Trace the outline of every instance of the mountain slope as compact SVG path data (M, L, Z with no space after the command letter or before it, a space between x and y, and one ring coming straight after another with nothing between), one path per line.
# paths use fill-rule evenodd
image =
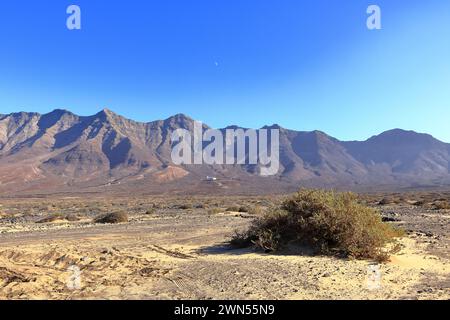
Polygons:
M44 115L33 113L16 113L8 115L0 115L0 194L59 192L105 192L114 191L150 193L157 193L169 191L182 193L199 192L219 193L270 192L295 189L302 186L357 188L368 187L405 187L425 185L434 186L448 185L450 181L450 145L442 142L429 135L399 129L388 131L364 141L340 141L320 131L302 132L285 129L276 125L263 128L280 130L280 169L277 175L270 177L259 177L257 165L197 165L175 166L171 160L171 133L177 129L193 130L194 120L181 114L163 120L143 123L130 120L105 109L92 116L82 117L65 110L57 110ZM218 178L217 182L205 181L205 176L214 176Z

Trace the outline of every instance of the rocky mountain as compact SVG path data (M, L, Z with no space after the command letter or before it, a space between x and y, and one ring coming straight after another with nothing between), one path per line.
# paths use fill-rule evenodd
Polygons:
M171 133L177 129L193 130L194 120L184 115L176 115L165 120L143 123L129 120L106 109L92 116L82 117L65 110L56 110L44 115L36 113L16 113L0 116L0 195L88 192L92 193L117 192L150 194L167 192L180 193L259 193L295 190L301 186L361 189L450 186L450 144L442 142L429 135L396 129L381 134L364 141L340 141L320 131L302 132L285 129L278 126L265 127L265 129L280 129L280 169L277 175L269 177L260 177L257 165L174 165L171 158ZM207 176L216 177L215 181L208 181Z

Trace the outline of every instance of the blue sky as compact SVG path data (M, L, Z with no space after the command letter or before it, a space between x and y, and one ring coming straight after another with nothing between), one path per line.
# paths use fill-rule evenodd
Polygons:
M0 114L22 110L45 113L57 108L65 108L82 115L93 114L105 107L132 119L146 121L165 118L176 113L185 113L214 127L236 124L254 128L275 123L297 130L322 130L340 139L364 139L388 129L401 128L430 133L442 140L450 142L450 2L439 0L372 0L163 0L140 1L72 0L16 0L1 3L0 12ZM366 27L366 10L369 4L378 4L382 11L382 31L369 31ZM82 31L69 31L66 27L66 8L71 4L80 5L82 12Z

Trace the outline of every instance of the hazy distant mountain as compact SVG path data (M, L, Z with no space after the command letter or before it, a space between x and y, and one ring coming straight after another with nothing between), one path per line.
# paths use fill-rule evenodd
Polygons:
M251 193L293 190L301 186L356 188L388 188L450 185L450 144L443 143L429 135L396 129L381 134L364 141L342 142L320 131L300 132L272 126L280 129L280 156L281 166L278 175L271 177L259 177L256 166L207 166L174 166L171 160L171 133L178 128L192 130L194 120L184 115L177 115L165 120L144 123L131 121L106 109L92 116L81 117L64 110L56 110L48 114L28 113L16 113L8 115L0 115L0 190L1 194L68 192L122 192L145 193L175 192L182 193ZM206 176L218 177L217 182L205 181Z

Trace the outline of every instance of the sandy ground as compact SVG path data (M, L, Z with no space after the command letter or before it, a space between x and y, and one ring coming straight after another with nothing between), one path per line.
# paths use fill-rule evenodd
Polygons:
M249 217L238 213L214 214L194 210L188 214L183 212L134 217L129 223L117 225L96 225L83 221L70 223L64 222L37 225L30 222L0 225L0 299L450 299L450 264L447 231L437 235L424 234L422 230L417 230L402 240L403 248L389 263L381 265L368 261L358 261L324 257L285 255L270 255L250 250L232 250L224 244L235 229L244 228L250 221ZM415 219L406 224L413 227Z

